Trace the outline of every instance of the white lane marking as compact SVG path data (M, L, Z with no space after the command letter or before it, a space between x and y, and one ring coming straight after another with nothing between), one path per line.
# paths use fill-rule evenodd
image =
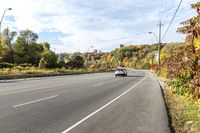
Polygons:
M152 76L150 72L147 72L150 79L151 78L153 80L157 80L153 75Z
M130 88L115 98L103 106L87 116L82 119L76 123L65 130L60 133L67 133L80 124L86 120L94 115L108 106L117 100L124 95L130 91L139 84L145 80L148 76L146 75L143 79L136 84L134 85Z
M36 100L28 102L21 104L19 104L12 107L16 108L19 107L30 104L35 103L46 100L54 98L58 96L59 95L54 95L49 97L48 97Z
M103 85L103 83L98 83L91 86L96 87Z

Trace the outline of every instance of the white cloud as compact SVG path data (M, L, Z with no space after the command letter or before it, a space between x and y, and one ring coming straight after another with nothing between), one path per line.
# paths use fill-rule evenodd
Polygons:
M75 51L79 51L77 50L83 51L87 51L87 50L90 45L94 46L95 49L103 49L104 51L108 51L113 49L113 47L118 47L119 39L121 42L124 40L119 38L127 38L131 36L122 30L117 28L115 29L109 29L105 31L93 31L81 30L79 34L75 34L67 37L61 37L60 40L66 45L63 45L63 49L65 47L66 50L66 46L69 47L70 50ZM112 49L109 48L112 47Z
M7 1L0 0L0 9L5 9L11 6L14 10L6 12L6 16L13 15L16 21L14 22L7 19L3 21L2 27L4 28L8 26L16 30L30 29L39 34L40 34L44 31L51 33L55 31L66 35L62 36L56 35L57 41L52 42L52 47L58 52L86 51L89 45L94 45L94 48L103 50L104 51L108 51L118 47L120 43L126 43L132 41L136 43L152 43L153 39L155 41L154 37L146 34L147 32L152 31L157 32L158 27L156 25L161 17L165 24L164 30L170 21L173 14L180 0L165 1L165 3L161 3L164 1L158 0L153 1L145 0L91 0L84 1L78 0L67 0L69 1L61 0L22 0L18 1L14 0L5 0ZM198 0L184 0L171 28L164 41L173 41L182 40L183 36L178 34L175 32L178 27L180 22L194 15L195 11L190 10L190 4L193 3L198 2ZM52 39L47 37L44 41L52 41ZM4 10L0 10L0 14L2 14Z

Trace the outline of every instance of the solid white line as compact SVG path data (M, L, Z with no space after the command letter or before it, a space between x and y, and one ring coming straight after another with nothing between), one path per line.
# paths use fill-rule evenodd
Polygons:
M40 99L28 102L21 104L20 104L13 106L15 108L19 107L30 104L42 101L49 99L51 99L57 97L59 95L55 95L53 96L52 96Z
M117 97L115 98L111 101L106 104L92 113L87 116L76 123L65 130L60 133L67 133L80 124L86 120L94 115L108 106L117 100L124 95L130 91L139 84L144 81L147 77L147 74L143 79L136 84L134 85L130 88L121 94Z

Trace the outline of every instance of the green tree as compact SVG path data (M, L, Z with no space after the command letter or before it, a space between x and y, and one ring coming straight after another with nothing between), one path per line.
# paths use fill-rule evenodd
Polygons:
M132 56L132 52L130 51L126 51L125 54L125 56L130 58Z
M56 68L57 66L57 58L58 58L56 54L54 52L50 51L44 51L41 56L41 57L45 59L44 60L46 63L46 67L49 68Z
M20 41L27 44L31 42L36 42L38 38L38 35L32 31L28 29L24 30L22 30L17 38L17 41Z
M58 57L57 63L59 68L66 67L66 64L65 64L67 57L67 53L61 53L57 55Z
M46 65L47 63L44 58L41 58L39 64L39 68L42 69L46 68Z
M13 61L13 52L14 54L12 47L13 43L12 43L15 36L16 36L16 32L14 31L10 31L9 28L7 28L3 30L2 35L0 39L1 43L0 46L1 44L0 48L1 52L0 55L1 59L0 60L4 62L7 62L12 63Z
M141 49L136 47L136 46L129 46L127 47L119 48L114 51L115 62L120 65L124 64L122 63L125 57L131 58L133 55L133 53L135 53L139 51Z
M7 62L12 63L13 61L13 57L12 59L13 52L12 48L8 45L6 44L6 40L3 36L1 39L0 37L0 61L3 62Z
M36 42L37 38L38 40L38 35L30 30L22 30L17 38L16 42L13 47L14 53L14 61L18 64L25 63L29 63L33 65L38 65L40 58L40 56L43 50L43 46L37 43Z
M66 67L75 68L83 68L84 64L84 58L80 55L75 53L70 61L66 64L68 66Z
M32 64L33 65L37 66L41 58L41 55L43 51L43 46L42 45L35 42L30 42L32 43L28 44L28 48L27 51L29 54L28 53L29 59L28 63Z
M40 44L43 46L44 51L49 51L50 49L50 44L48 42L44 42Z
M2 36L5 40L4 43L10 47L12 47L13 43L12 43L14 39L17 34L17 32L15 31L10 31L10 30L7 26L7 28L3 30L2 35Z

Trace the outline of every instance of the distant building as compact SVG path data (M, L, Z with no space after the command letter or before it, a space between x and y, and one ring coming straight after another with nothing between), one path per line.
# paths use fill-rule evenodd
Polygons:
M123 48L124 46L124 44L120 44L120 48Z
M95 48L93 52L96 53L99 51L96 49Z

